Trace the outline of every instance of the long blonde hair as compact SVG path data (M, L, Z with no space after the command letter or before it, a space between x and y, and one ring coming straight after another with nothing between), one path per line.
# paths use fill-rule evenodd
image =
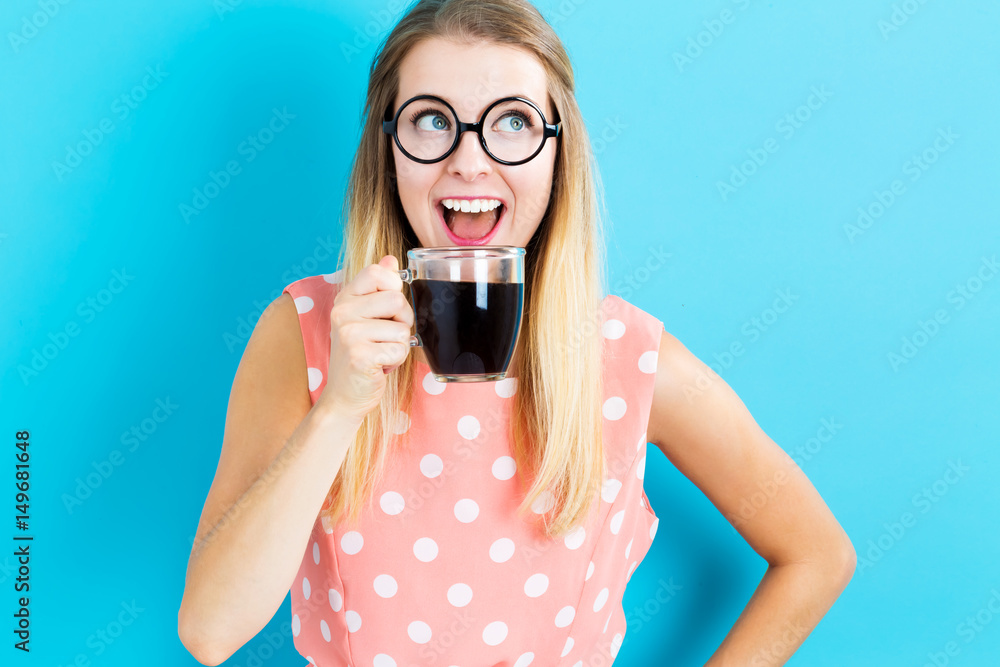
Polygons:
M418 244L407 224L396 190L390 137L382 132L381 121L398 92L398 70L406 54L420 41L437 36L461 43L489 42L519 47L532 53L546 70L548 91L562 125L551 191L540 226L526 248L524 314L518 346L523 352L507 372L518 379L508 431L520 480L527 489L517 514L523 518L532 505L544 510L547 490L555 498L550 510L540 515L546 536L562 535L585 521L603 481L602 388L602 338L600 332L600 306L605 290L601 184L586 129L574 96L574 73L561 41L536 8L525 0L421 0L408 11L382 44L371 66L361 136L344 201L345 234L340 259L345 282L352 280L362 268L392 254L405 267L407 251ZM386 376L387 384L381 403L366 416L330 490L327 518L333 524L342 516L355 523L381 477L385 458L395 443L398 411L410 411L416 359L411 353L400 367Z

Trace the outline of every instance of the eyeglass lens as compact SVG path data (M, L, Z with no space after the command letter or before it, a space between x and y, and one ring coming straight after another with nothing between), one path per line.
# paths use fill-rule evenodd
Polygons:
M483 124L483 136L489 150L495 157L508 162L514 162L526 159L536 152L544 140L544 125L540 114L529 104L514 100L509 100L492 107ZM457 128L457 120L451 111L444 105L434 99L419 99L409 103L400 112L397 127L398 138L405 151L418 159L433 160L442 157L453 145Z

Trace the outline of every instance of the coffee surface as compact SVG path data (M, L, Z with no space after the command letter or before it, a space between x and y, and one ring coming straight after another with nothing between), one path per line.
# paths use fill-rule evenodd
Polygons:
M523 299L523 283L468 282L420 279L409 284L413 295L417 334L421 341L428 365L436 374L449 375L499 373L503 371L511 359L520 327Z

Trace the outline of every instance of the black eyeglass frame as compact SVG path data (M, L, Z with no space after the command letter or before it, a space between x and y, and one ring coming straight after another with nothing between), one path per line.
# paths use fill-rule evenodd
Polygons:
M498 163L509 166L521 165L535 158L543 149L548 138L561 136L561 120L553 124L548 123L542 110L532 101L522 97L513 96L496 100L484 111L479 121L471 123L461 122L452 106L436 95L417 95L401 105L391 120L382 120L383 133L392 135L396 145L407 158L422 164L433 164L446 159L457 147L464 132L473 130L478 136L482 147L489 157ZM493 108L502 102L517 101L528 104L539 114L544 128L543 137L536 151L527 158L517 161L506 161L495 156L488 148L483 132L483 123ZM409 104L420 99L430 99L441 103L450 111L458 128L452 146L441 156L435 159L420 159L407 152L400 142L397 131L398 121L401 113Z

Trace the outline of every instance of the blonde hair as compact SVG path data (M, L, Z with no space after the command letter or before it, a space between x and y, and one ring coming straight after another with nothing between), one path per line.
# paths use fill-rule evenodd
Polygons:
M522 518L533 504L544 510L547 490L554 498L551 509L540 516L546 536L563 535L586 519L604 478L602 415L602 344L599 309L605 290L601 184L586 129L574 96L574 73L561 41L536 8L524 0L422 0L411 7L382 44L371 66L360 141L352 168L344 204L345 234L340 258L345 282L353 280L362 268L392 254L405 267L407 250L419 244L410 232L395 187L391 138L382 132L381 122L398 92L400 64L412 47L435 36L461 43L489 42L522 48L533 54L546 70L548 91L562 125L550 197L536 234L526 248L524 314L518 347L523 352L508 371L519 383L512 405L509 435L522 488L528 486L517 512ZM401 366L386 376L387 383L381 403L366 416L330 490L327 518L333 524L342 516L355 523L381 478L385 458L394 444L397 413L411 407L416 361L412 352Z

